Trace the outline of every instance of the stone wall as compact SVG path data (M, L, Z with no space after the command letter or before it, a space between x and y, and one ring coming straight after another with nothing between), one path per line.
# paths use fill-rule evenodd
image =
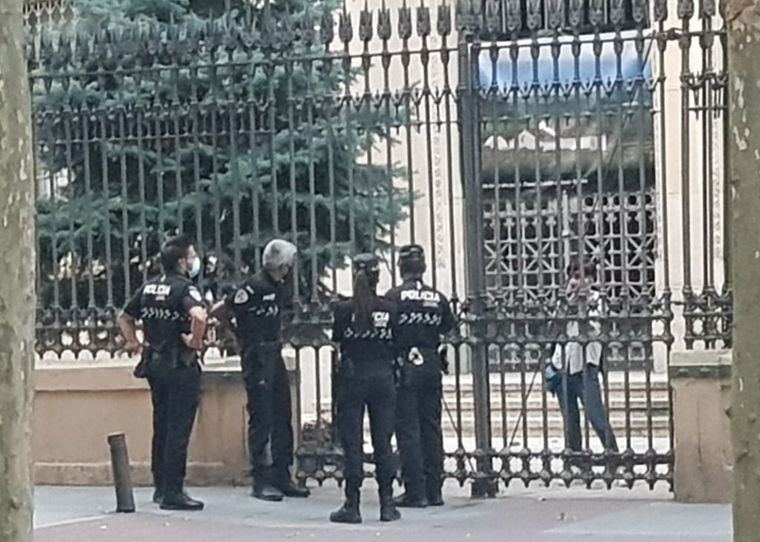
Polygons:
M676 500L683 502L703 503L717 502L728 503L732 501L732 470L733 458L729 412L731 401L731 353L724 351L706 352L677 352L672 355L670 369L673 392L673 412L675 436L675 457L674 490Z
M150 395L146 380L135 379L131 373L133 367L120 364L111 366L54 368L38 369L35 373L36 398L33 425L33 450L35 466L35 480L37 484L103 485L112 483L107 435L125 432L136 486L152 484L150 472L151 408ZM202 398L189 450L188 485L238 485L247 483L247 463L245 395L239 369L228 365L205 369L202 379Z

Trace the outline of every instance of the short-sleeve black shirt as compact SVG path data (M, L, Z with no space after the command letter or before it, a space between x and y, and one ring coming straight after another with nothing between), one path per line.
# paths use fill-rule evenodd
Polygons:
M284 282L276 282L266 271L261 270L248 279L231 294L225 298L225 303L234 316L236 321L237 335L244 353L262 343L277 343L281 341L282 316L287 304L287 289Z
M424 284L421 280L410 279L387 293L386 297L396 305L398 313L397 345L402 350L414 347L435 349L440 345L441 336L452 330L454 326L454 319L448 299L442 293Z
M381 298L376 298L373 304L371 317L372 321L372 326L365 330L359 330L353 321L353 304L351 300L338 302L334 307L334 319L332 331L332 339L339 344L342 359L351 359L355 364L392 362L395 355L395 332L397 324L397 315L395 305L387 299Z
M186 277L174 273L164 275L148 281L137 290L124 309L125 313L133 318L143 321L146 342L151 350L162 353L178 347L185 348L180 335L190 332L190 310L194 307L203 306L202 297L197 287Z

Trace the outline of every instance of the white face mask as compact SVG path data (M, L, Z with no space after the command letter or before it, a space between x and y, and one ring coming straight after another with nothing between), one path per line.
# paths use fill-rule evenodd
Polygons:
M201 262L200 258L196 256L193 261L188 271L188 275L191 279L195 278L199 275L201 268Z

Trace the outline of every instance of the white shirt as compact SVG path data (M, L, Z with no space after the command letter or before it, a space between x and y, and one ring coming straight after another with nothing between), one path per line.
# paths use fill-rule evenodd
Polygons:
M567 370L568 374L577 374L583 371L587 364L599 366L602 359L603 345L597 341L589 342L584 345L572 339L580 336L580 322L570 320L566 325L567 342L556 344L551 362L554 367L561 371ZM586 332L580 339L589 340L601 334L600 310L600 295L596 292L591 292L587 297L587 302L589 306L588 319L583 321Z

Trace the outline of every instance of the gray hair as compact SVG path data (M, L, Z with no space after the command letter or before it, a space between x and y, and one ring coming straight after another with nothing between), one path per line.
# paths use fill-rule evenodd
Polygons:
M282 239L274 239L267 244L263 253L263 266L269 270L273 270L285 265L294 265L295 258L297 253L297 247L292 243Z

